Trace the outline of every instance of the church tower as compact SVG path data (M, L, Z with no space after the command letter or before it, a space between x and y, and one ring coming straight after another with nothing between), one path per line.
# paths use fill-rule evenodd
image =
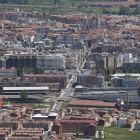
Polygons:
M85 17L83 19L83 28L82 26L83 30L87 30L87 18L85 14Z
M95 27L96 29L100 29L100 20L98 15L96 13L95 22Z

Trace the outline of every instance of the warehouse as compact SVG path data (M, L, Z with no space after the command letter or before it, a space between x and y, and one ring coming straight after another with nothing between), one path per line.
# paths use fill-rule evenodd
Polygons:
M3 94L6 95L18 95L22 92L20 91L26 90L27 91L29 95L33 95L37 94L41 95L39 94L45 94L49 91L49 87L48 86L46 87L3 87Z

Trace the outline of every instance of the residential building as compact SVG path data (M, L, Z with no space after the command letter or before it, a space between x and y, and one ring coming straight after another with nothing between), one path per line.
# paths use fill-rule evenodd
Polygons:
M118 67L118 60L116 56L114 55L109 55L107 56L106 57L106 67L110 69L114 69Z
M0 78L6 78L17 77L17 70L13 67L9 69L3 68L0 69Z
M91 86L104 87L104 77L101 75L92 75L84 73L79 73L81 74L77 74L77 83L80 85L88 86L91 87Z
M98 54L96 58L95 59L96 69L99 69L106 68L106 58L107 54L105 53L101 53L103 54Z
M5 87L32 87L36 86L36 79L34 78L27 78L21 77L23 78L17 78L13 77L15 78L11 77L13 78L0 78L0 86Z
M133 62L124 62L123 64L123 68L127 69L136 67L140 67L140 62L139 61L135 61Z
M62 74L58 75L54 75L50 74L49 75L43 74L37 74L35 75L31 74L27 74L22 77L29 78L36 78L36 83L60 83L60 87L65 87L67 84L67 75Z
M32 54L33 55L25 54L20 54L16 55L11 55L7 61L6 66L7 64L7 67L11 66L10 67L20 68L22 65L22 67L35 68L37 65L37 56Z
M0 65L1 69L2 67L6 68L6 60L4 59L0 59Z
M97 76L97 86L100 87L104 87L104 77L100 74L98 75Z
M47 131L49 128L50 130L50 128L52 124L52 122L50 121L44 121L46 120L38 121L34 121L30 120L29 122L23 122L23 128L44 128L44 131Z
M55 55L50 55L42 56L37 58L37 67L50 68L56 68L54 69L61 68L65 68L66 66L66 64L65 57L59 54Z
M0 121L0 127L8 127L9 129L9 127L13 129L14 130L18 128L21 128L22 127L22 123L18 121L12 121L6 120L8 121Z
M76 69L78 65L78 55L68 55L66 58L66 69Z
M56 134L65 133L77 133L77 132L89 135L90 136L95 136L96 130L96 124L94 120L56 120L53 125L52 127L52 131L56 131Z

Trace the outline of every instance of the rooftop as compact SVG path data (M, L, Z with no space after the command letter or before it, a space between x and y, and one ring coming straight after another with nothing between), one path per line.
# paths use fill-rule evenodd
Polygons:
M116 103L109 102L105 102L97 100L74 100L69 102L69 106L73 105L76 106L92 106L90 107L95 106L99 106L110 107L108 106L113 107L115 107Z

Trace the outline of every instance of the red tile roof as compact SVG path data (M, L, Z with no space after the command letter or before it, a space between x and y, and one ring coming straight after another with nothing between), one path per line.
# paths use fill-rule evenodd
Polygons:
M108 106L112 107L115 107L116 103L109 102L105 102L97 100L72 100L74 101L70 101L69 103L70 107L71 105L78 106L101 106L110 107Z

